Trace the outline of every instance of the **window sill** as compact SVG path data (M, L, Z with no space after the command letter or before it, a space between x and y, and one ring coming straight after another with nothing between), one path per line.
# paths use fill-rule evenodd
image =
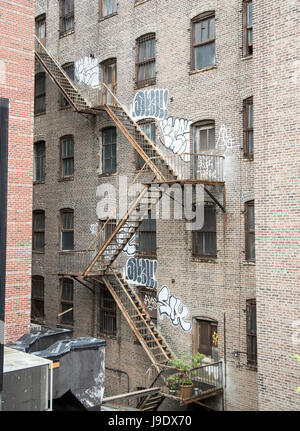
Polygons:
M135 1L134 7L138 6L145 3L149 1L150 0L136 0L136 3Z
M60 39L75 33L75 31L76 30L72 29L64 32L59 32L59 37Z
M104 173L98 174L99 179L100 178L105 177L116 176L117 174L117 172L112 172L110 173Z
M198 256L192 255L191 261L193 262L212 263L216 264L218 263L217 256L208 257L204 256Z
M43 180L39 181L35 181L34 180L33 185L45 184L45 180L41 181Z
M254 157L243 156L243 160L246 162L250 162L254 161Z
M243 265L246 266L255 266L256 265L255 261L243 261Z
M189 75L193 75L203 72L210 70L217 69L217 66L215 65L207 67L201 69L195 70L190 71L189 74Z
M248 364L247 363L246 368L247 370L256 372L258 371L257 366Z
M101 333L98 333L98 337L104 338L106 339L113 340L117 341L118 337L117 339L117 335L111 335L103 333L99 332Z
M55 326L58 328L73 329L74 327L74 323L72 324L59 323Z
M136 81L134 88L136 90L147 87L151 86L156 85L156 78L151 81L147 82L145 81L139 82L137 83Z
M45 251L33 250L32 249L32 254L40 254L44 255L45 253Z
M247 56L243 56L241 59L241 61L249 60L253 58L253 55L249 55Z
M116 12L114 13L113 13L104 17L99 18L98 22L102 22L114 16L118 15L118 13Z
M77 251L73 250L59 250L58 253L61 254L66 254L77 253Z
M46 111L38 113L34 113L34 117L39 117L45 115L46 115Z
M61 178L58 179L58 182L64 182L73 181L74 179L74 178L72 175L71 177L67 177Z
M153 255L151 255L147 253L143 254L138 252L136 255L137 258L142 259L157 260L157 254Z

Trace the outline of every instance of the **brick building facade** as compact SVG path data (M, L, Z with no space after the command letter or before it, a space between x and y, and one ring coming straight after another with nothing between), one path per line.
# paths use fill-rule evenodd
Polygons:
M256 339L256 269L254 239L255 170L253 156L253 116L254 74L252 52L252 1L175 0L113 1L64 1L52 3L41 0L36 2L36 32L51 57L62 67L91 106L102 106L101 82L109 87L175 170L193 169L195 163L205 177L205 226L196 233L186 230L186 220L168 219L144 224L116 260L115 267L122 271L134 290L143 300L158 329L176 356L203 353L213 361L223 360L224 380L223 401L218 396L214 405L227 410L259 410ZM110 184L124 191L125 176L129 183L134 181L142 164L136 151L108 111L72 110L40 63L36 61L35 125L34 140L35 162L33 227L33 321L52 326L60 325L73 328L75 336L90 335L106 338L108 363L105 395L112 395L143 387L144 376L151 365L149 358L105 287L72 275L82 274L99 248L99 232L105 220L99 221L100 186ZM140 173L139 182L145 183L153 180L153 171ZM163 306L175 301L178 309L163 313ZM116 226L112 223L103 233L105 241ZM106 103L110 106L113 98L106 89Z
M5 325L5 342L18 339L24 332L28 332L30 327L31 266L31 242L32 230L31 226L32 214L32 170L33 106L34 84L34 2L26 0L13 3L4 0L0 2L0 98L8 100L9 106L8 149L8 190L7 239Z

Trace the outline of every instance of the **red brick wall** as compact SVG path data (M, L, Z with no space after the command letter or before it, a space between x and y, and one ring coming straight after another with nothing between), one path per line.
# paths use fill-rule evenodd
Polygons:
M0 97L8 98L10 102L9 121L8 176L8 213L7 248L6 301L6 313L5 342L16 339L25 332L29 330L30 320L31 266L32 174L33 147L32 143L33 125L34 66L34 0L18 0L14 2L0 0Z

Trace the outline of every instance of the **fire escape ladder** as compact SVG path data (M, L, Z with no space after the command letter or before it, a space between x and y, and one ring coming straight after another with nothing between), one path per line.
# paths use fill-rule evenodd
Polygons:
M152 207L158 203L162 195L162 190L152 190L150 185L146 185L135 201L133 202L125 215L117 225L109 237L101 247L82 276L86 277L98 261L99 265L98 270L105 271L116 259L136 232L144 219L147 217ZM138 212L134 211L139 208Z
M134 292L121 272L114 270L112 274L107 274L101 277L101 282L103 282L115 300L124 317L145 351L158 373L160 372L159 364L167 364L169 360L174 358L174 354L163 337L155 326L149 315L146 311L141 301Z
M37 37L35 35L35 56L36 58L57 86L65 98L73 108L76 112L83 112L86 110L91 109L89 102L84 98L72 81L68 76L63 69L57 62Z

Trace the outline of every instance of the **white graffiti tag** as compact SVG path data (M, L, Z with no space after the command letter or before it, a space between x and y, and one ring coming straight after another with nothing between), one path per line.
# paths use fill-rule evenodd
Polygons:
M135 284L141 286L145 286L149 287L156 288L158 283L156 279L157 264L157 260L152 260L140 258L134 258L132 257L127 261L125 271L126 279L130 281L130 283Z
M152 311L157 309L157 299L147 294L145 294L144 298L144 302L149 311Z
M154 118L158 120L162 120L168 116L168 111L167 107L168 105L169 89L152 89L150 90L144 90L138 91L135 95L133 102L133 106L131 106L131 114L133 118L137 121L143 118Z
M167 286L162 286L158 294L157 298L159 309L159 316L167 315L171 321L174 327L180 325L184 332L191 332L192 325L190 321L185 320L190 314L189 310L187 306L183 305L180 299L170 294L169 290Z
M75 62L75 77L78 83L82 83L89 86L96 88L99 84L99 67L97 58L85 57L80 59Z
M183 118L173 117L169 117L160 121L160 126L162 133L164 137L164 142L160 141L165 147L169 149L175 154L186 153L190 153L190 128L192 121Z

